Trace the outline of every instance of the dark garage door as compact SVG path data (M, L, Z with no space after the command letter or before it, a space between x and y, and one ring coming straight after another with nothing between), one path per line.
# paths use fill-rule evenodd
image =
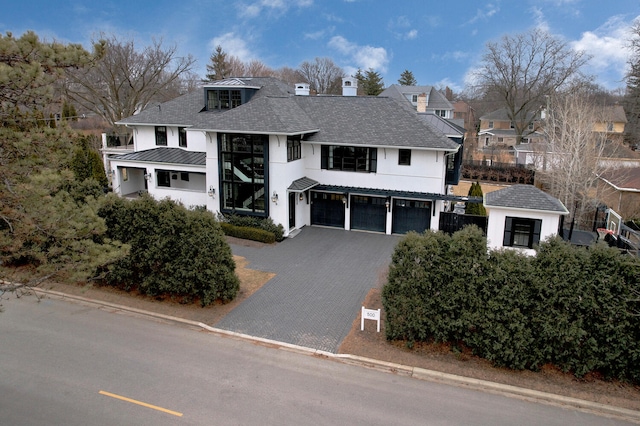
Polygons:
M387 198L353 195L350 200L351 204L351 229L358 230L364 230L381 232L385 232L386 228L386 218L387 208L385 204Z
M404 234L410 231L415 231L420 233L430 228L431 208L431 202L427 201L416 201L400 199L394 199L393 206L392 233Z
M345 206L342 200L343 194L316 192L311 191L311 225L318 225L344 228L345 222Z

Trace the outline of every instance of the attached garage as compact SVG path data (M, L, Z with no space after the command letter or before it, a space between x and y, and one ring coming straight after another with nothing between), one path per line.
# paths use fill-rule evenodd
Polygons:
M345 226L345 206L342 193L332 193L311 191L311 225L317 225L344 228Z
M353 195L350 197L351 225L351 229L356 230L363 230L381 232L386 232L387 198L383 197L379 197L358 195Z
M410 231L415 231L421 233L430 228L431 209L432 205L430 201L420 201L401 199L393 199L392 233L400 234L404 234Z

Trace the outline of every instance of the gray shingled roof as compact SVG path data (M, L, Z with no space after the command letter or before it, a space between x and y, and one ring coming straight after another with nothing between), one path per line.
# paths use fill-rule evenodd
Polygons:
M431 127L417 118L416 114L399 107L396 101L385 97L316 96L295 96L295 101L317 125L320 130L308 137L305 141L329 144L382 146L415 147L448 150L458 150L458 145L443 135L434 131Z
M276 134L310 134L305 141L327 144L412 147L452 151L458 149L458 145L419 119L414 111L399 107L397 101L385 97L293 96L294 88L277 79L269 77L233 79L229 81L214 82L208 85L232 85L236 87L244 83L247 87L261 87L249 102L227 111L203 111L204 101L203 91L199 90L154 107L149 108L137 115L121 120L120 124L165 125L183 125L195 130Z
M296 192L305 191L319 184L319 182L309 178L305 176L296 180L295 179L287 189Z
M444 95L431 86L404 86L396 84L393 84L382 91L379 96L385 97L389 97L411 103L411 101L405 97L405 94L421 94L423 93L428 94L428 98L427 109L446 109L453 110L453 106Z
M510 121L511 119L508 114L507 108L502 108L491 112L479 118L481 120L485 121L490 120ZM537 115L537 112L527 112L527 119L530 119Z
M569 212L559 200L546 193L532 185L525 185L519 184L485 194L484 199L484 205L489 208L494 207L521 209L554 212L561 214L568 214Z
M434 128L449 137L455 136L461 138L465 133L465 129L450 121L444 118L431 113L418 113L418 117L422 120L430 124Z
M187 127L192 125L196 114L204 108L204 96L203 91L199 89L164 103L150 106L138 114L121 120L117 124L135 124L158 125L178 125Z
M113 156L109 158L113 160L118 160L142 162L161 163L206 166L206 152L199 152L187 151L180 148L174 148L162 147L153 149Z

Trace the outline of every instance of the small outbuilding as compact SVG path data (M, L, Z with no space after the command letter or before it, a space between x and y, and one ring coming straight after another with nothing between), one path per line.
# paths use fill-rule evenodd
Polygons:
M507 248L519 250L531 255L535 254L533 247L548 237L558 234L561 223L561 217L570 213L560 200L531 185L515 185L488 193L484 196L484 205L489 215L487 231L488 248L493 249Z

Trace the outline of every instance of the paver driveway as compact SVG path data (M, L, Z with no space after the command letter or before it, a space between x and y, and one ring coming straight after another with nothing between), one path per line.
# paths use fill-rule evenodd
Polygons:
M388 267L393 249L401 237L396 236L313 227L306 227L294 238L290 238L276 245L259 248L231 245L234 254L247 258L249 268L264 271L275 272L276 276L217 323L216 327L250 335L336 353L341 342L347 335L368 291L377 285L379 275Z

